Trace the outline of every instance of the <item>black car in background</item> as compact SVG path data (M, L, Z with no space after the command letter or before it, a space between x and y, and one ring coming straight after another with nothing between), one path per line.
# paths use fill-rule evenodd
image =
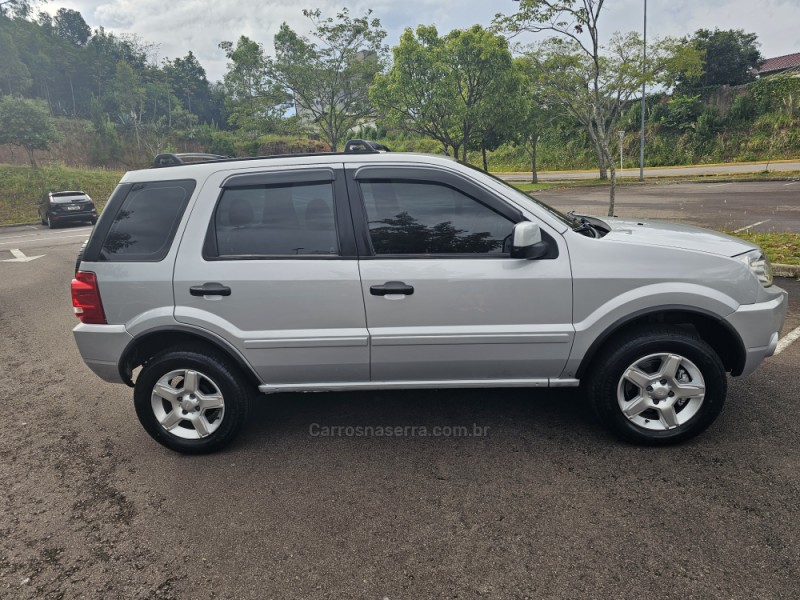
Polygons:
M38 212L42 224L52 228L61 223L71 221L88 221L94 224L97 220L97 210L91 198L84 191L58 191L47 193L39 203Z

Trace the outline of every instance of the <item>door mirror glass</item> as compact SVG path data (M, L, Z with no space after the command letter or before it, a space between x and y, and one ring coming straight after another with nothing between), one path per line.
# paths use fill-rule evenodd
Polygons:
M533 259L540 258L546 254L548 249L547 244L542 239L541 231L539 225L528 221L523 221L515 225L513 230L511 256L513 258L518 258Z

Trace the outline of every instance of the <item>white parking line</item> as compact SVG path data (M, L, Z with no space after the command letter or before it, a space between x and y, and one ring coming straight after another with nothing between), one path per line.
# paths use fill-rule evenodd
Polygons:
M0 242L0 246L7 245L14 245L27 242L47 242L51 240L72 238L77 237L85 237L88 239L87 232L66 236L52 236L34 237L22 240L18 240L6 242Z
M800 181L795 181L788 183L784 184L785 186L789 186L794 185L798 183L800 183Z
M779 341L774 354L778 355L795 341L800 338L800 325L792 331Z
M754 223L750 225L734 230L734 233L739 233L752 228L770 221L770 219L769 219Z
M732 182L725 182L727 183L714 184L710 184L706 187L720 187L724 186L731 185L734 183Z

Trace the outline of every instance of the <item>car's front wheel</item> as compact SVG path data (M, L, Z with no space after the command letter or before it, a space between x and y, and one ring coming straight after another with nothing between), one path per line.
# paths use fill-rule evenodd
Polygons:
M657 326L650 328L637 330L614 340L603 349L603 355L594 365L589 381L590 400L598 417L614 434L629 442L650 445L662 445L684 441L701 433L716 419L722 409L726 397L727 383L725 368L714 350L701 339L692 333L677 327Z
M197 454L217 451L232 441L246 421L249 408L249 393L238 370L221 356L188 350L171 350L163 353L148 361L137 378L134 389L135 410L143 427L159 443L173 450L184 453Z

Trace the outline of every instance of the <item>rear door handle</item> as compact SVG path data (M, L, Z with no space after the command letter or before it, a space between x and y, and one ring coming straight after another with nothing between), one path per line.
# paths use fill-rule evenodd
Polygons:
M400 295L413 295L414 291L414 287L403 282L391 281L381 285L374 285L370 287L370 294L377 296L383 296L395 294Z
M231 288L215 282L207 282L202 285L190 287L190 294L193 296L209 296L213 295L218 296L231 296Z

